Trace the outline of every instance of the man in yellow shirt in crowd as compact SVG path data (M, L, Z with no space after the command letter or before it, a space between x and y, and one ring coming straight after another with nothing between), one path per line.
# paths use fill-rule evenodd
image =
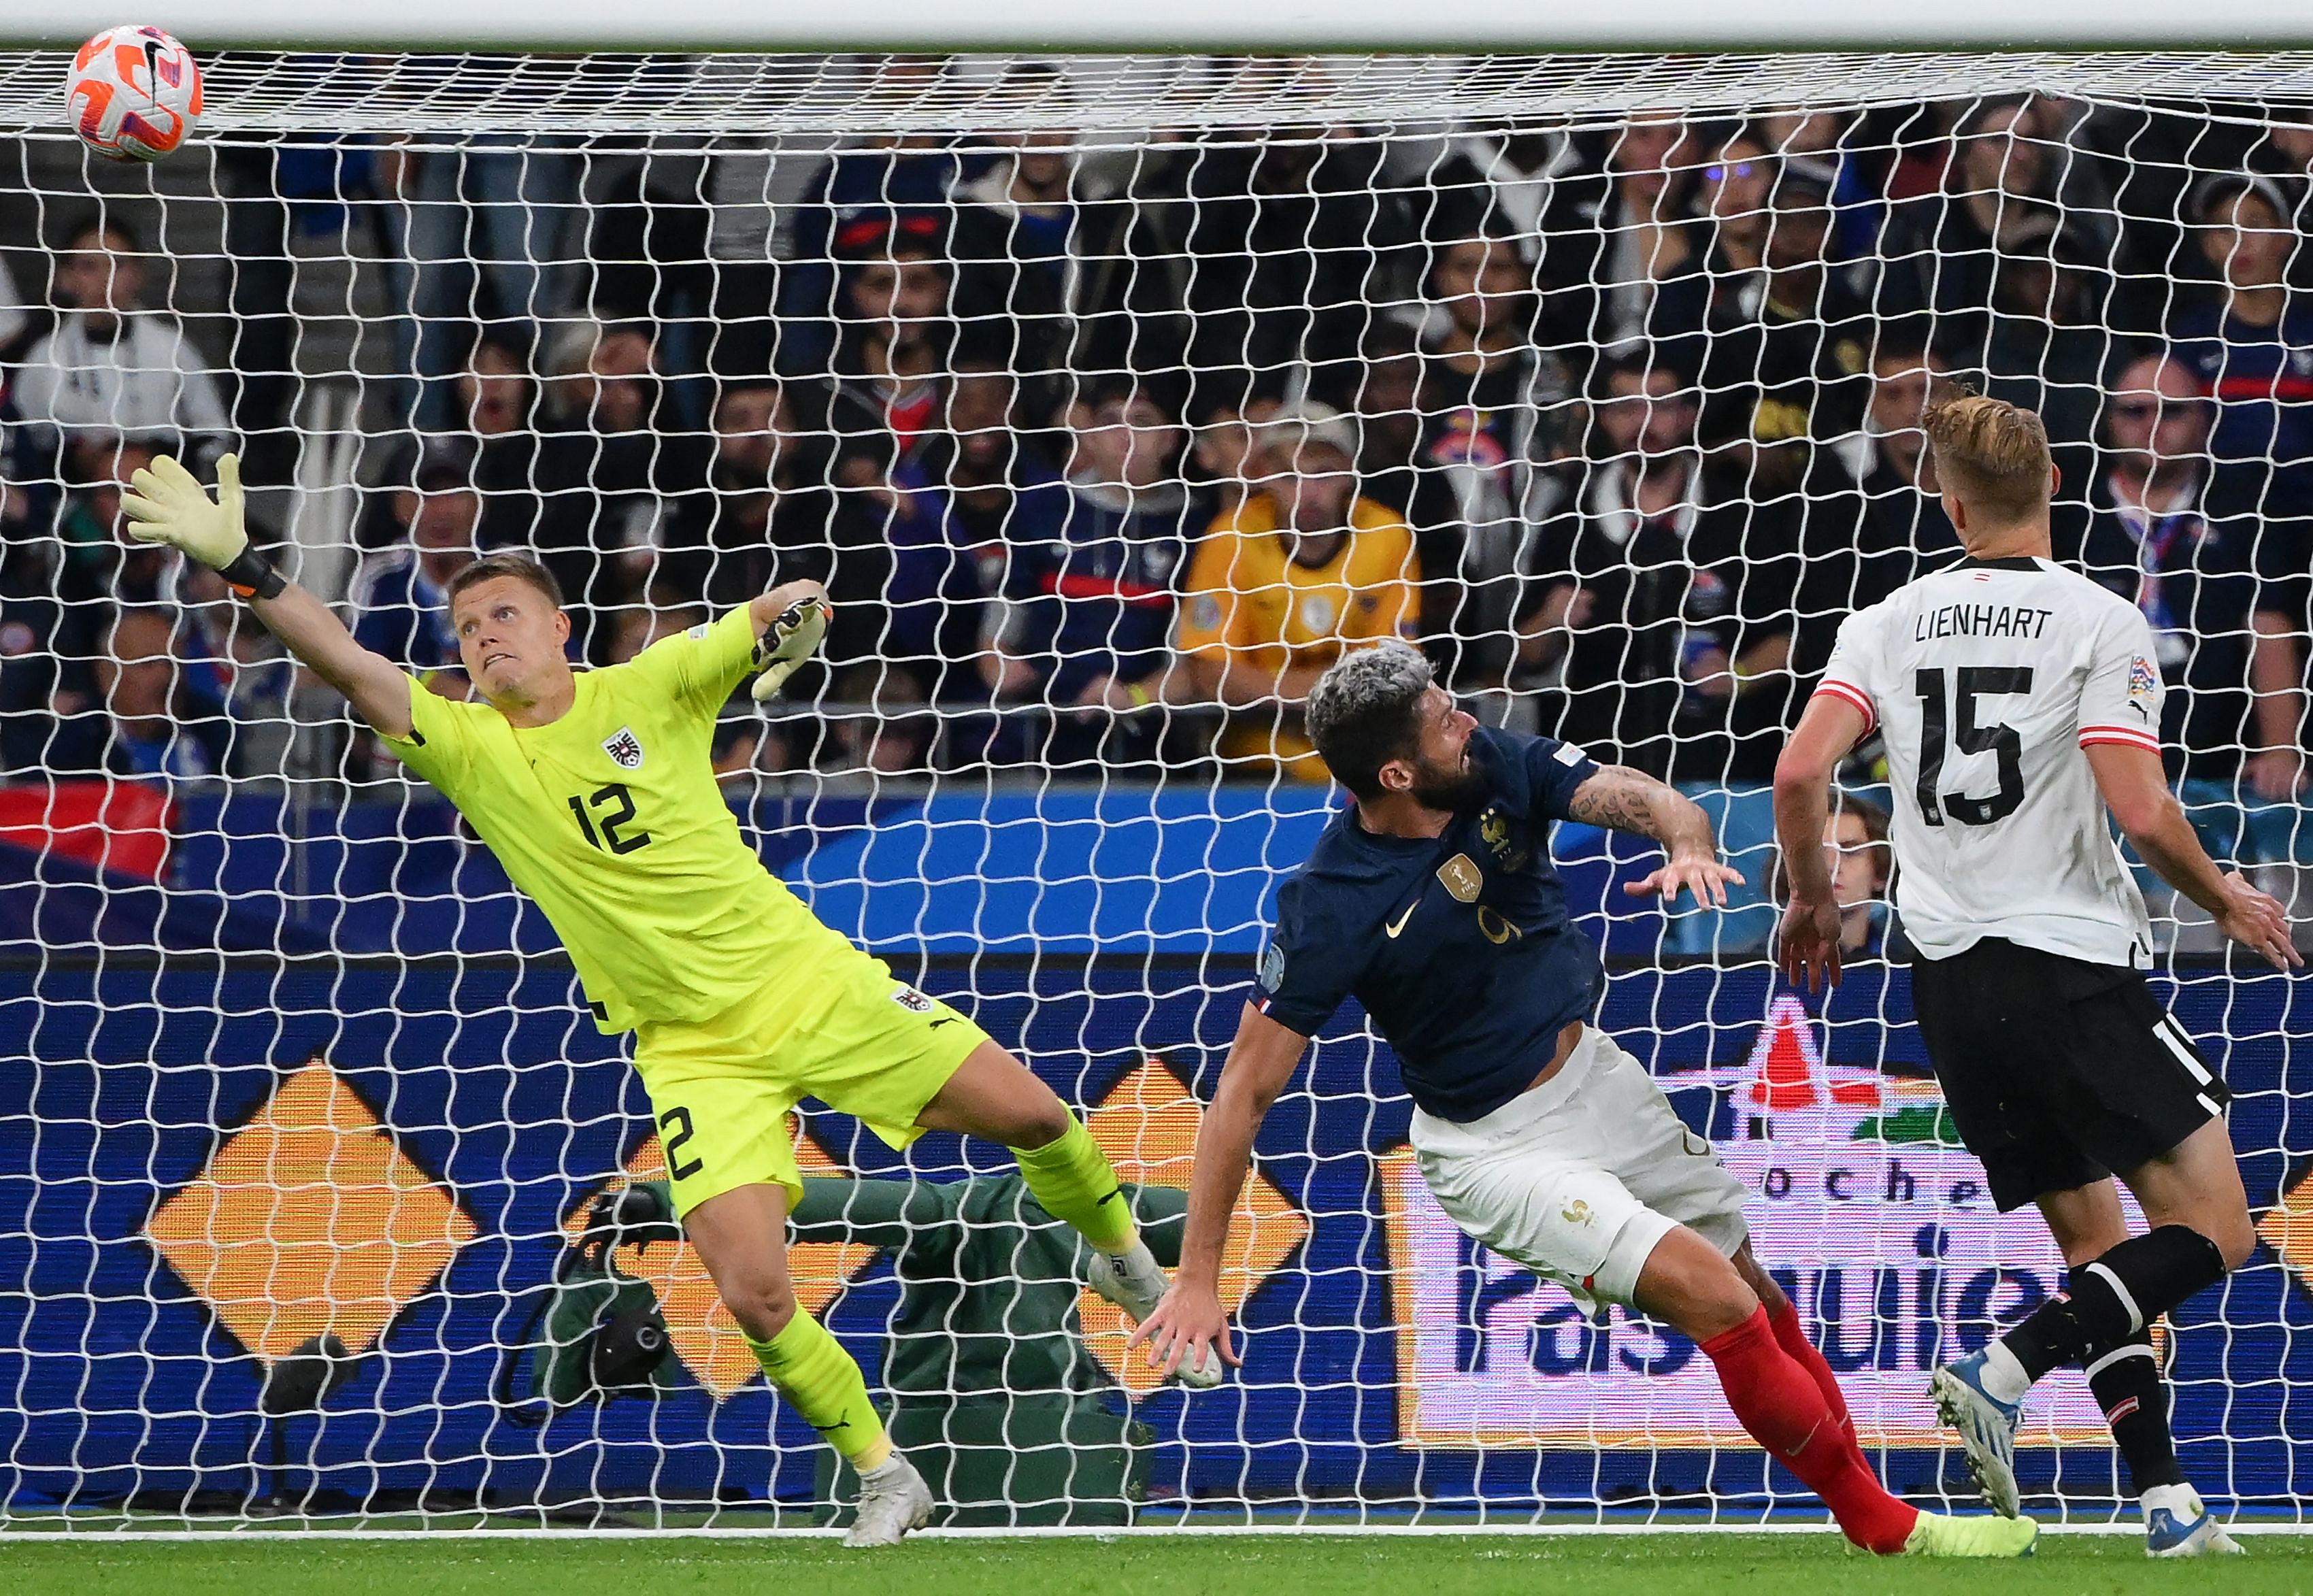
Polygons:
M476 702L443 698L355 640L330 609L277 572L244 533L237 460L220 459L216 500L169 456L136 473L123 506L137 541L170 546L217 570L297 658L340 692L409 768L449 798L558 931L604 1033L633 1032L674 1196L688 1237L775 1389L859 1471L862 1493L848 1545L889 1546L928 1521L934 1502L920 1475L891 1447L856 1362L797 1304L786 1265L787 1219L802 1193L787 1115L805 1095L854 1115L896 1149L931 1129L988 1136L1011 1148L1037 1201L1092 1247L1089 1283L1138 1322L1167 1287L1104 1152L1052 1090L963 1013L914 989L815 918L747 845L717 784L709 748L718 710L743 679L765 699L816 648L830 612L817 583L787 584L607 669L574 672L565 652L571 625L553 576L530 559L498 553L469 563L447 585L452 624ZM1190 1384L1217 1384L1218 1362L1191 1371Z
M1255 488L1237 511L1215 522L1192 555L1176 639L1196 697L1235 710L1218 746L1232 773L1281 773L1292 779L1324 782L1330 775L1302 726L1300 705L1321 675L1345 652L1378 639L1416 636L1420 572L1412 533L1396 512L1357 494L1354 434L1347 421L1324 405L1311 402L1280 412L1264 426L1249 460Z

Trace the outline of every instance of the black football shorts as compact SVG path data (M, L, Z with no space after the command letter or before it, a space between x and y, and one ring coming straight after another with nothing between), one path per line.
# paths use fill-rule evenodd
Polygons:
M1987 937L1957 957L1932 960L1915 955L1912 967L1914 1010L1928 1054L1962 1139L1985 1168L1992 1197L2002 1212L2139 1167L2169 1151L2221 1112L2230 1095L2188 1035L2161 1009L2141 970L2095 964Z

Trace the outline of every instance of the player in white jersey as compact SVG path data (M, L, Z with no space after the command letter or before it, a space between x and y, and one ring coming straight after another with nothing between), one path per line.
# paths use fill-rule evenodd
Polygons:
M1812 989L1839 977L1839 914L1822 845L1833 770L1875 727L1882 736L1893 789L1896 905L1915 955L1912 987L1923 1040L1963 1140L1983 1162L2001 1211L2037 1204L2071 1266L2070 1288L1987 1347L1937 1371L1932 1392L1995 1509L2018 1512L2012 1440L2029 1386L2060 1362L2083 1365L2137 1483L2155 1556L2238 1550L2177 1469L2149 1324L2246 1261L2255 1237L2223 1115L2224 1084L2146 984L2151 942L2144 902L2110 833L2107 813L2150 867L2211 914L2222 932L2281 968L2297 963L2281 904L2212 862L2168 787L2159 753L2163 687L2148 621L2137 608L2052 560L2048 519L2055 477L2039 419L2001 401L1968 394L1932 406L1925 422L1943 504L1968 556L1851 616L1775 775L1776 821L1792 898L1781 928L1785 971ZM2114 1176L2136 1196L2150 1229L2129 1237Z

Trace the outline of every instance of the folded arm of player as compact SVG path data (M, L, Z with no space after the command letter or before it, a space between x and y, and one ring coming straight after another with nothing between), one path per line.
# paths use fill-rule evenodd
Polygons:
M163 454L134 474L121 502L130 537L140 542L171 547L218 571L294 657L347 698L367 723L386 737L406 738L411 727L411 678L387 659L361 647L330 607L282 575L265 556L251 546L243 524L243 502L236 454L219 457L215 498L174 457Z
M2281 970L2304 963L2293 947L2285 907L2236 872L2221 872L2207 854L2177 798L2168 787L2160 756L2148 749L2117 743L2098 743L2084 748L2100 792L2115 823L2141 857L2162 879L2208 913L2224 935L2260 956Z
M811 657L824 639L832 609L820 583L802 580L771 589L750 602L750 618L758 639L754 659L758 674L750 692L757 701L773 698L796 669Z
M1790 898L1779 930L1781 961L1787 978L1814 992L1840 982L1840 913L1822 841L1828 819L1830 783L1839 763L1869 728L1864 714L1848 698L1820 692L1810 701L1778 762L1773 784L1776 834Z
M1718 860L1716 838L1707 815L1693 802L1661 780L1629 767L1605 764L1578 786L1567 810L1570 819L1645 836L1662 843L1668 857L1666 863L1640 880L1625 884L1623 891L1633 896L1660 896L1668 904L1683 890L1692 893L1696 906L1726 904L1728 886L1745 883L1739 872Z
M1186 1359L1209 1362L1208 1346L1232 1366L1242 1362L1232 1344L1218 1291L1218 1279L1232 1216L1250 1170L1253 1141L1267 1111L1292 1077L1308 1039L1246 1004L1213 1100L1203 1115L1194 1151L1191 1192L1180 1261L1173 1283L1156 1308L1132 1332L1128 1347L1147 1346L1149 1364L1169 1376Z

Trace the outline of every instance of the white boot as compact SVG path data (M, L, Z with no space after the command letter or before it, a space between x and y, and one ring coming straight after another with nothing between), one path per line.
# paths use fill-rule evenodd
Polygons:
M1137 1240L1131 1251L1120 1257L1095 1251L1088 1267L1089 1282L1095 1291L1122 1311L1135 1327L1145 1321L1159 1303L1171 1283L1145 1241ZM1222 1367L1218 1353L1208 1348L1203 1357L1184 1356L1174 1376L1184 1385L1195 1389L1210 1389L1221 1383Z
M933 1495L918 1470L895 1451L882 1466L860 1473L861 1487L854 1525L845 1535L843 1544L850 1548L869 1548L898 1545L910 1530L921 1528L928 1521L934 1504Z

